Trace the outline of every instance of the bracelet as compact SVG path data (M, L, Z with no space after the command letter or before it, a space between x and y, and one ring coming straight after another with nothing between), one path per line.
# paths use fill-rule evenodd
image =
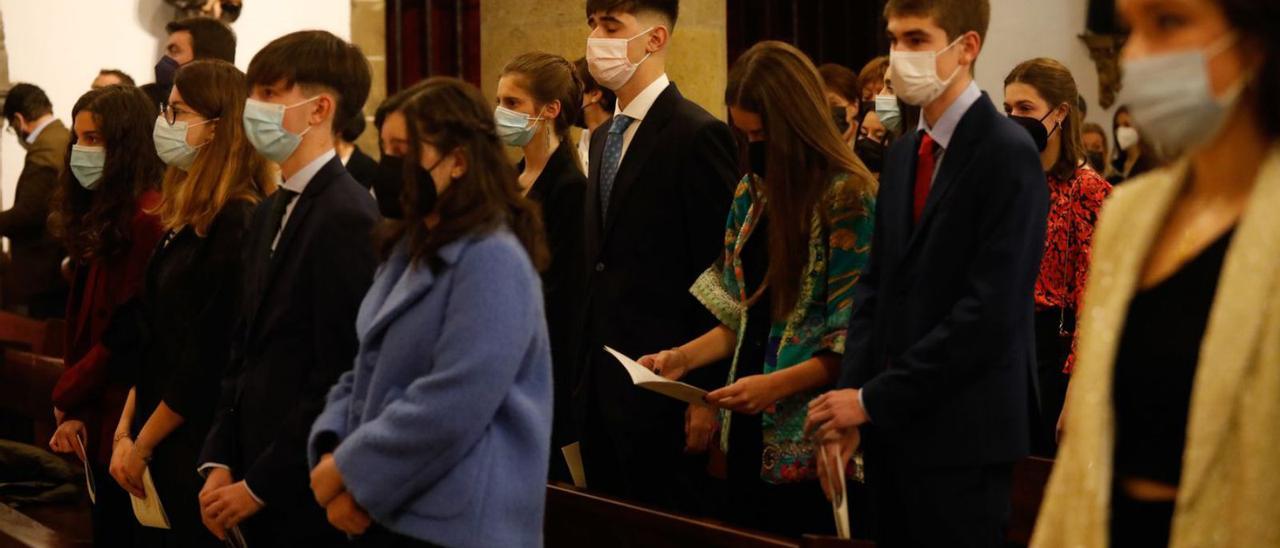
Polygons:
M129 437L129 433L127 431L123 432L117 432L113 438L112 443L113 447L121 440Z

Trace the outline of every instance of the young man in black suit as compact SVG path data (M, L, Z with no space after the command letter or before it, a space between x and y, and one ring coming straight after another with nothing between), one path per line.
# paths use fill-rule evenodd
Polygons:
M325 31L302 31L274 40L253 58L246 76L252 91L245 108L244 123L248 139L259 152L280 165L284 183L254 214L246 241L243 324L233 342L233 363L198 466L208 477L199 497L206 526L219 537L238 523L250 546L325 546L345 544L345 537L327 523L325 512L312 497L305 449L310 427L323 406L326 393L342 373L350 369L357 347L354 323L359 305L370 283L376 263L370 237L378 213L371 195L345 171L334 150L334 120L348 120L362 108L370 88L370 67L358 48Z
M988 0L890 0L886 8L894 89L900 99L923 108L918 130L898 141L889 153L882 179L869 267L857 286L840 387L811 404L808 427L822 440L841 445L841 456L847 459L861 434L879 544L886 546L1001 546L1008 515L1012 463L1028 454L1030 394L1034 393L1033 288L1040 264L1048 207L1047 187L1036 149L1026 132L1005 118L973 82L972 70L983 44L990 11Z
M728 126L682 96L665 74L665 60L678 13L678 0L587 0L586 13L591 30L586 56L591 73L600 84L616 92L615 117L592 135L586 204L585 255L587 261L582 373L574 397L581 428L581 447L587 483L592 489L648 503L696 511L694 479L700 467L682 452L706 450L714 427L714 414L708 408L690 406L633 386L622 365L602 351L605 344L627 355L638 356L679 345L713 326L714 320L687 291L699 274L712 264L723 244L723 228L737 175L735 142ZM690 381L716 387L723 385L726 371L709 371Z

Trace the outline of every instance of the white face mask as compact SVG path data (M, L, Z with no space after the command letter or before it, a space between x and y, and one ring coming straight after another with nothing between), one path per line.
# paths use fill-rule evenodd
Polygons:
M1115 132L1115 136L1118 147L1122 150L1126 150L1135 145L1139 142L1140 138L1138 131L1132 127L1118 127Z
M1122 102L1128 106L1134 121L1152 143L1159 147L1163 153L1174 155L1185 153L1210 141L1221 132L1227 118L1250 78L1246 75L1237 82L1221 97L1214 96L1208 72L1208 61L1231 48L1237 41L1236 35L1228 34L1205 49L1195 49L1149 56L1124 62ZM1117 142L1121 138L1117 131Z
M648 52L638 63L631 63L628 53L628 46L629 42L646 35L657 27L651 27L630 38L588 38L586 56L589 72L598 83L608 89L615 91L625 85L632 77L640 65L653 54Z
M940 79L937 72L937 57L949 50L961 41L963 35L939 51L914 52L890 51L891 79L895 94L907 104L915 106L926 106L943 94L949 85L964 67L960 65L944 80Z

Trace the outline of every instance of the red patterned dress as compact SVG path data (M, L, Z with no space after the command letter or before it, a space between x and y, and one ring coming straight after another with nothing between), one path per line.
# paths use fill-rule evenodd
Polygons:
M1034 298L1037 312L1052 310L1064 310L1064 314L1074 314L1080 311L1091 254L1091 246L1094 228L1102 203L1112 190L1112 185L1090 167L1082 166L1075 171L1071 179L1065 180L1051 174L1047 176L1051 201L1046 234L1046 242L1039 276L1036 283ZM1063 372L1070 373L1074 364L1075 342L1073 338L1071 352L1063 365ZM1062 321L1064 332L1073 319L1063 317Z

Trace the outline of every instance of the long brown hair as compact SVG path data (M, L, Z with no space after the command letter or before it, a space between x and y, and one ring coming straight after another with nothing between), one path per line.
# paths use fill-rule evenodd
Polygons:
M766 200L768 214L770 266L766 278L772 293L772 311L775 318L785 317L797 303L806 266L809 259L809 239L813 215L818 214L825 226L829 221L822 203L828 192L831 178L839 173L851 174L851 189L866 195L875 195L876 183L874 177L844 142L829 113L819 73L807 56L793 46L777 41L764 41L753 46L736 61L729 74L726 95L726 104L761 116L767 140L766 173L760 191ZM741 157L746 158L746 141L739 138ZM860 198L849 203L862 204Z
M1006 87L1014 83L1021 83L1032 87L1042 99L1046 101L1051 112L1065 105L1068 112L1059 129L1060 152L1056 163L1047 170L1050 174L1061 180L1069 180L1073 177L1075 170L1084 163L1086 157L1081 137L1083 120L1077 107L1079 95L1077 86L1069 69L1057 60L1046 58L1037 58L1022 62L1009 73L1004 82Z
M496 134L492 110L477 88L459 79L447 77L433 77L415 86L421 89L406 101L401 110L407 119L412 153L406 155L405 182L401 198L405 214L403 220L391 222L382 232L380 247L384 260L402 240L407 240L409 255L415 263L425 263L434 271L442 267L437 254L442 247L469 235L507 226L521 242L535 268L542 270L550 260L538 206L522 195L514 167L506 158L504 148ZM430 144L444 155L458 150L465 158L467 167L464 174L441 193L433 210L441 221L429 230L424 221L433 211L420 211L416 173L424 144Z
M212 140L204 145L188 171L169 167L162 185L162 203L152 212L159 215L165 228L174 231L190 226L201 237L205 236L214 219L228 202L240 200L255 204L275 190L275 181L270 165L247 141L242 120L246 84L244 74L232 64L219 60L200 60L183 66L176 74L175 83L184 103L207 120L214 120Z
M76 179L70 169L71 153L67 155L54 197L50 223L52 234L60 239L72 259L84 262L112 257L127 250L131 242L131 223L137 212L139 196L145 191L155 189L162 176L164 165L157 155L152 134L158 112L156 106L142 90L132 86L113 85L87 92L77 101L72 110L72 124L80 112L91 113L104 144L106 159L103 174L94 190L86 190ZM73 130L69 146L78 143Z
M519 75L518 86L530 94L539 107L557 101L561 104L559 114L553 123L556 136L563 140L569 136L569 130L581 114L581 100L583 92L583 84L572 63L560 56L542 52L529 52L518 56L508 63L503 69L500 76ZM571 146L567 148L575 160L574 164L579 165L576 148Z

